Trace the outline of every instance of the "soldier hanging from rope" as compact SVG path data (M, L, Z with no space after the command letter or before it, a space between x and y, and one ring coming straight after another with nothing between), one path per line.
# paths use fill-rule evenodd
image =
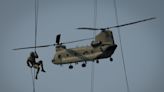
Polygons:
M35 52L31 52L30 55L27 60L27 65L28 67L37 69L37 73L36 74L35 79L38 79L38 75L40 70L40 67L42 72L46 72L43 67L43 61L41 60L37 62L36 63L36 58L38 58L38 54Z

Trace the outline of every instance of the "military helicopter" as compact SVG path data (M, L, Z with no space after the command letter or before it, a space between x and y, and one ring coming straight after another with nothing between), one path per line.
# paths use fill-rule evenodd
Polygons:
M56 47L56 52L52 60L52 63L57 65L70 64L69 67L69 69L73 69L73 67L72 63L78 64L79 62L83 62L81 66L84 67L86 67L87 62L90 61L96 61L98 64L100 59L109 58L111 62L113 60L112 56L114 52L117 47L117 44L115 44L113 34L111 30L112 28L116 28L121 27L138 23L150 20L155 19L154 17L146 19L142 20L141 20L134 22L124 24L110 27L104 28L97 28L81 27L76 29L87 30L91 30L95 31L100 30L100 33L95 36L94 38L90 38L73 41L67 42L63 42L65 43L60 42L61 33L56 36L56 42L55 44L45 45L38 46L34 47L28 47L12 49L15 50L27 49L36 48L40 48L54 46ZM63 44L67 44L81 41L88 40L92 40L90 39L94 39L89 46L78 47L74 48L65 48L67 47Z

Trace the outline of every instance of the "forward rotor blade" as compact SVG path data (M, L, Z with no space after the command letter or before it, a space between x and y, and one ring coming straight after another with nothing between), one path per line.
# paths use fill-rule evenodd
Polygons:
M89 38L85 39L82 39L74 41L67 42L61 43L57 44L59 43L55 44L45 45L38 46L34 47L36 46L26 47L13 49L14 50L19 50L28 49L39 48L43 48L57 45L62 44L68 44L82 41L94 39L95 38Z
M62 44L66 44L78 42L88 40L95 39L93 37L91 38L81 39L79 40L67 42L62 43Z
M36 46L26 47L13 49L14 50L20 50L27 49L38 48L42 48L46 47L55 46L57 44L53 44L49 45L44 45L38 46L34 47Z
M61 33L60 35L59 33L56 37L56 44L59 44L60 42Z
M143 22L150 20L157 19L154 17L150 18L142 20L141 20L134 22L124 24L111 27L107 28L108 29L121 27L130 25L138 23Z

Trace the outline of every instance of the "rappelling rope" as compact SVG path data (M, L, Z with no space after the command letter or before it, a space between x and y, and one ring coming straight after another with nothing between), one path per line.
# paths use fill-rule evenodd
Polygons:
M96 28L97 22L97 0L93 0L93 5L94 3L93 7L94 5L93 9L94 7L94 12L93 15L94 13L93 24L94 28ZM95 69L94 62L92 62L91 69L91 90L89 91L94 92L94 77ZM93 32L93 37L95 37L96 33L96 31Z
M93 27L96 28L97 22L97 0L92 1L94 2L94 8L93 6L94 10L94 14L93 23ZM96 29L93 33L93 37L95 38L96 34Z
M32 68L31 69L32 80L33 88L33 92L35 92L35 81L34 77L35 77L33 73Z
M127 92L130 92L130 88L129 87L127 74L126 69L125 60L122 46L122 42L120 33L120 29L118 26L117 30L119 31L117 31L119 36L119 40L120 44L121 54L123 62L123 67L125 75L126 82ZM116 24L119 25L118 17L118 13L116 0L113 0L114 6L115 11L114 9L115 12Z
M38 12L39 4L39 0L35 0L35 6L34 4L35 8L34 6L35 10L35 46L34 51L36 52L37 38L37 34L38 26L37 28L38 24ZM36 74L35 71L34 67L32 72L32 67L31 69L32 82L33 86L33 92L35 92L36 88L35 90L35 76Z
M35 47L34 51L36 51L37 40L37 36L38 24L38 12L39 4L39 0L35 0Z

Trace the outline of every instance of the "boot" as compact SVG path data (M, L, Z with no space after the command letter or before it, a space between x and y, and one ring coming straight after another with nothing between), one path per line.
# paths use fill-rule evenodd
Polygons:
M38 78L36 75L35 79L37 80Z
M45 72L47 72L43 69L40 71Z

